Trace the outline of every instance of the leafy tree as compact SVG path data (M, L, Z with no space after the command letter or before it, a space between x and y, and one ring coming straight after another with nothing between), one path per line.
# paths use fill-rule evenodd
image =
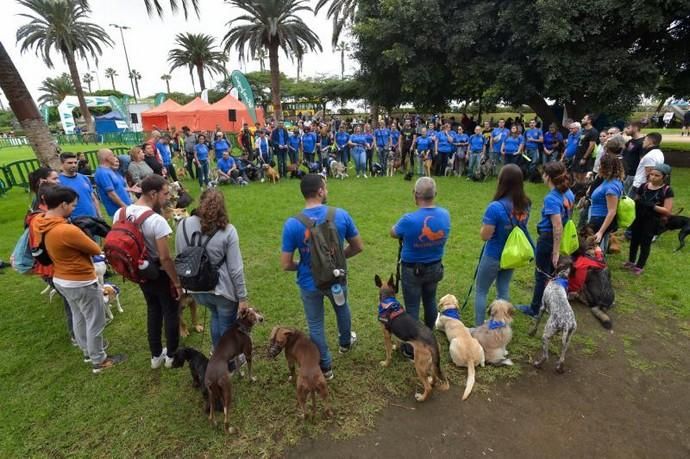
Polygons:
M95 96L106 96L104 97L114 96L119 98L122 99L126 97L133 98L133 96L126 94L116 90L112 90L104 89L102 90L98 90L93 92L94 97Z
M94 80L94 76L90 73L87 73L82 76L83 83L87 84L89 95L92 91L92 87L91 85Z
M196 15L199 16L199 0L169 0L170 9L173 14L177 13L181 6L185 18L187 18L191 9L193 9ZM144 4L147 12L149 15L153 15L154 10L159 17L162 17L164 11L160 0L144 0Z
M212 76L214 73L225 74L226 72L225 68L226 56L221 52L215 50L215 40L212 36L204 34L185 33L181 33L176 36L176 47L169 52L168 61L171 66L170 72L181 67L187 67L192 75L192 69L196 69L201 91L206 90L204 71L208 71Z
M57 106L63 101L66 96L75 94L73 83L68 73L64 73L56 77L49 77L43 80L38 89L43 93L38 99L38 102L43 105L50 105Z
M116 89L115 82L114 78L119 75L118 74L116 70L112 68L106 68L105 72L105 76L111 80L112 88L115 92Z
M224 49L228 52L235 46L241 61L247 53L253 58L263 49L268 51L269 61L269 67L271 74L271 92L274 114L277 119L282 119L280 81L279 50L283 50L286 56L303 54L307 51L323 51L318 37L303 21L297 14L303 11L313 12L305 0L227 0L230 4L242 10L246 13L228 22L229 30L223 38Z
M53 50L62 55L68 66L70 74L79 102L80 110L83 114L88 132L94 132L94 126L85 101L84 94L76 62L77 57L86 60L90 57L96 62L102 53L102 46L112 46L113 42L101 26L87 21L90 10L87 2L78 0L18 0L19 4L32 11L19 15L28 18L30 22L20 27L16 35L22 54L30 49L34 49L48 67L52 69L53 65L51 54Z
M184 105L188 103L193 100L195 96L193 95L189 95L179 92L172 92L168 94L168 98L180 104L180 105Z
M170 94L170 85L171 75L167 74L165 74L160 77L160 79L165 81L167 92L167 94Z

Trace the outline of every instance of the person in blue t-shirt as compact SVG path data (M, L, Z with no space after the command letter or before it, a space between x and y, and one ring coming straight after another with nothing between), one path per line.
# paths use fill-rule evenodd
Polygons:
M289 132L285 129L283 121L278 121L277 126L271 133L270 139L273 151L277 158L278 168L278 173L284 178L287 174L287 164L289 145Z
M456 132L453 133L453 143L456 149L454 157L454 171L461 176L465 173L465 166L468 153L469 141L469 137L466 133L465 135L463 126L458 124Z
M230 145L225 137L225 134L220 131L216 133L215 139L213 143L213 147L215 154L215 158L217 162L223 157L223 153L230 150Z
M209 149L206 143L206 139L205 135L201 134L197 138L197 143L195 146L194 157L194 161L197 167L197 175L201 189L209 184Z
M370 124L365 123L363 127L363 134L366 142L365 151L365 169L369 171L373 176L373 156L375 145L375 138L372 132ZM366 173L365 176L366 179Z
M72 213L72 218L76 218L82 216L97 217L101 216L99 205L94 193L92 184L88 177L77 172L78 165L77 156L73 153L68 152L60 154L61 168L61 172L58 178L60 184L71 189L77 193L78 197L77 204Z
M302 147L303 151L304 159L310 163L314 163L317 141L317 137L316 133L311 131L310 127L305 127L304 135L303 133L302 138Z
M418 167L417 173L421 176L424 175L424 161L432 156L435 149L436 142L434 138L428 136L427 128L423 127L420 135L415 137L411 148L416 151Z
M572 122L569 127L569 134L567 138L563 158L567 167L570 167L575 156L580 138L580 130L581 126L579 122Z
M298 127L294 127L291 134L288 138L288 154L291 164L297 164L299 161L301 146L301 138Z
M602 157L598 176L604 181L591 193L591 204L589 210L589 214L588 225L595 233L596 242L599 243L604 254L606 254L608 248L609 234L618 230L616 216L618 203L622 196L623 192L623 183L624 171L622 162L616 155L606 154Z
M96 170L95 177L96 186L101 202L104 204L107 214L112 217L117 210L126 207L131 204L131 199L123 177L119 173L115 172L119 165L119 159L108 149L102 149L97 152L99 164ZM139 191L136 187L131 191Z
M309 241L310 231L297 217L290 217L284 222L282 238L281 266L284 271L296 271L298 285L309 330L310 337L320 351L320 367L326 379L333 379L331 355L326 342L324 320L324 298L327 297L333 306L339 334L339 353L348 353L356 342L356 334L351 331L351 313L347 300L348 292L346 284L342 285L345 301L341 306L337 306L330 290L319 290L315 285L310 266L311 262ZM319 225L325 221L329 208L326 204L328 196L327 184L319 174L306 174L301 181L300 188L305 200L305 208L301 213ZM344 251L345 258L351 258L363 250L363 241L352 218L344 209L336 208L334 221L342 245L347 241ZM301 255L297 264L294 260L295 250Z
M563 135L558 131L558 127L554 122L549 126L549 130L544 135L544 148L542 160L542 163L545 164L550 161L555 161L560 160L560 153L563 147Z
M237 170L237 166L235 160L230 155L228 150L223 152L223 157L217 161L218 177L218 182L222 184L225 183L235 183L235 179L232 172ZM239 172L235 172L235 176L239 176Z
M435 148L435 174L438 176L443 176L446 166L448 165L449 159L455 150L455 146L453 144L454 137L450 129L450 124L446 122L443 126L441 131L437 133L437 140Z
M509 234L515 226L521 226L529 239L527 228L530 209L530 202L524 190L522 170L516 164L507 164L501 170L498 177L497 189L492 202L488 206L485 211L480 232L481 239L486 241L482 253L477 269L475 288L475 325L480 327L485 321L488 292L492 284L496 281L497 298L510 301L509 288L513 269L500 269L500 259Z
M501 161L502 156L502 150L503 144L505 140L509 134L509 130L505 126L505 120L501 119L498 122L498 127L494 128L491 132L490 141L490 158L495 162Z
M524 137L519 133L517 125L513 125L510 130L510 134L503 142L501 152L504 164L518 164L521 162L519 159L522 153L524 146Z
M469 139L469 155L468 174L468 178L474 174L477 167L478 167L486 145L486 137L482 133L482 126L476 126L473 135Z
M391 146L391 133L389 129L385 125L382 121L378 123L378 128L374 131L374 135L376 143L376 147L378 154L378 158L381 165L385 167L387 160L387 156Z
M171 138L167 133L160 138L158 143L156 144L156 148L160 155L163 165L167 172L167 176L171 178L174 182L178 180L172 159L173 154L170 143L171 142Z
M446 209L435 206L436 184L432 177L420 177L416 182L414 188L414 199L418 210L404 215L392 228L390 232L391 237L402 240L401 260L402 264L401 280L405 309L415 320L419 320L420 303L424 304L424 322L429 328L433 329L437 314L436 299L437 284L443 279L442 259L451 228L450 214ZM407 354L411 354L411 346L407 345Z
M361 175L365 178L367 178L366 172L367 150L371 149L372 145L368 141L368 136L361 132L361 127L356 126L353 133L349 138L348 144L355 163L356 175L357 179Z
M569 188L570 181L568 173L564 164L560 162L549 162L544 168L543 179L545 184L549 187L550 191L544 198L541 219L537 225L538 237L535 253L535 283L531 305L518 305L517 309L530 316L535 317L538 313L541 307L544 290L549 279L556 275L555 271L560 255L560 246L563 233L563 229L571 218L575 196Z
M335 136L335 143L337 150L337 160L341 162L346 165L348 161L348 146L350 135L346 132L344 123L341 123Z
M401 152L400 147L401 149L401 132L398 128L396 121L392 125L390 132L391 136L391 145L390 149L398 159Z
M539 146L544 144L544 137L542 131L536 127L536 120L529 120L529 129L527 129L524 135L525 139L525 153L530 159L529 170L533 170L540 162Z

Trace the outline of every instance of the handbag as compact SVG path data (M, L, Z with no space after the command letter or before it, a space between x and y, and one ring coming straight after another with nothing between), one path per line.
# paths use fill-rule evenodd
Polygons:
M520 224L513 224L513 220L508 209L503 206L513 227L507 239L501 255L500 264L500 269L513 269L528 266L534 259L534 249L523 228Z

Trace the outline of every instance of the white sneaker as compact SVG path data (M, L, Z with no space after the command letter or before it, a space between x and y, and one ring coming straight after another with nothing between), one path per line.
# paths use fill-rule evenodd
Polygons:
M166 361L167 353L167 348L163 348L162 352L161 353L158 357L152 357L151 360L151 367L152 369L156 369L160 368L162 364Z
M363 178L367 179L368 178L366 174L363 174Z
M166 355L164 364L165 368L172 368L173 360L174 362L174 357L169 357Z

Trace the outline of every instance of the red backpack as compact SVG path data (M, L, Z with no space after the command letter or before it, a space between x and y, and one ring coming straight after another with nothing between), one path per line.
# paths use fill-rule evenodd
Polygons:
M153 214L154 210L147 210L135 220L128 219L124 207L120 212L118 220L114 223L112 229L105 237L104 250L107 260L115 272L136 283L143 283L147 280L140 271L148 266L148 253L141 228L144 221Z

